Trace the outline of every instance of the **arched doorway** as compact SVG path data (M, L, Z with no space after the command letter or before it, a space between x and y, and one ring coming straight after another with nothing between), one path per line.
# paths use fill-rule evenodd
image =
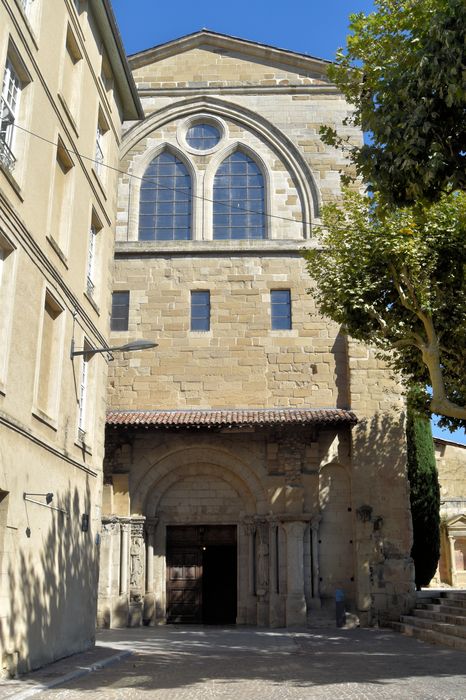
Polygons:
M251 585L252 578L251 565L252 541L250 529L245 526L245 521L256 513L256 499L242 476L222 466L197 462L179 466L171 470L154 483L146 499L146 520L157 519L152 550L153 564L148 561L147 589L153 595L152 618L149 622L221 624L256 623L256 603Z

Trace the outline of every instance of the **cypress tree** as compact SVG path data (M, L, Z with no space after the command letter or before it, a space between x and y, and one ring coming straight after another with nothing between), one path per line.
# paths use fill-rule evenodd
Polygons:
M429 419L415 408L412 402L408 401L407 436L407 458L408 476L410 484L410 497L413 527L413 545L411 553L415 567L415 582L418 590L423 586L427 586L435 573L440 555L440 494L431 427Z

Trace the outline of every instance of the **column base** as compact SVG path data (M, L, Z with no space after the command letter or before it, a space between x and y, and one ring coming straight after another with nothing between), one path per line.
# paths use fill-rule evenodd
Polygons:
M152 592L147 592L144 597L143 614L143 625L153 625L155 618L155 594Z
M288 594L286 598L286 627L292 627L294 626L305 627L307 622L307 615L306 602L304 596L299 594Z
M143 622L143 601L139 602L132 602L129 604L128 617L128 627L137 627L142 626Z

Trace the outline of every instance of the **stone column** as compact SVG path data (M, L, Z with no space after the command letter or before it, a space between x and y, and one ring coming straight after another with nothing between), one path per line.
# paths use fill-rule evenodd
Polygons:
M451 564L450 569L450 575L451 579L450 581L450 585L455 586L456 584L456 576L457 572L456 565L456 555L455 548L456 538L448 534L450 549L450 560Z
M157 517L146 518L145 528L146 536L146 579L143 614L143 618L144 624L148 624L152 626L155 624L155 593L154 570L155 529L158 521Z
M254 541L256 525L252 517L246 517L240 524L239 530L240 540L238 581L238 615L237 620L238 624L257 624L257 609L255 593L255 552Z
M120 518L120 596L127 595L128 591L128 577L129 547L130 520L126 518Z
M287 540L287 583L286 606L286 626L305 626L307 621L307 615L304 588L304 561L303 540L306 527L306 523L301 521L284 522Z
M283 605L283 591L280 590L280 559L281 557L279 541L279 531L280 525L278 520L271 520L269 532L269 549L270 553L269 560L270 564L269 569L269 623L270 627L283 627L285 623Z
M130 597L128 621L128 626L133 627L142 625L143 619L143 606L145 585L144 578L144 565L145 555L144 532L144 517L132 517L131 522L130 563Z
M111 517L103 516L102 521L100 552L100 564L98 592L97 627L108 628L113 626L113 620L112 618L114 606L118 601L120 583L119 578L120 536L120 525L117 517Z
M319 588L319 530L321 519L321 514L311 519L311 540L312 562L312 608L321 608L321 602Z
M256 520L256 585L257 607L257 623L260 627L269 625L268 612L269 584L269 523L265 520Z

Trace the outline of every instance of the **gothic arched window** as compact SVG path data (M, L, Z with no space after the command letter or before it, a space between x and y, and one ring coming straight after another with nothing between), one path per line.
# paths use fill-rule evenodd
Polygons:
M240 151L236 151L224 160L219 167L214 179L213 190L213 238L218 240L223 239L265 239L264 190L264 178L259 168L252 158Z
M185 165L175 155L165 151L154 158L145 171L140 190L139 219L139 240L186 240L191 238L191 177Z

